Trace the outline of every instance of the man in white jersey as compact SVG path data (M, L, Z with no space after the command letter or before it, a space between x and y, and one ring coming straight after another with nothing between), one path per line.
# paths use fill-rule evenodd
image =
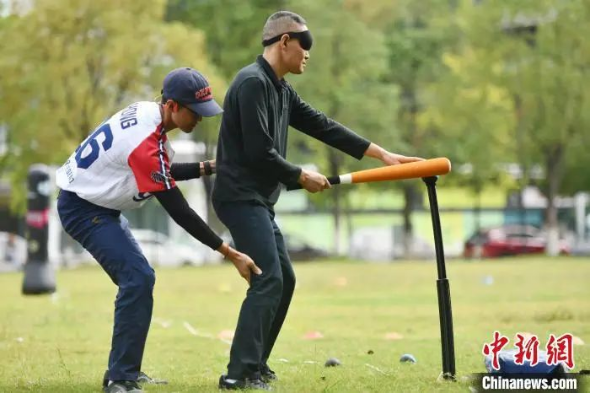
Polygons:
M218 115L223 111L214 100L210 86L203 75L191 68L179 68L169 73L164 80L161 103L149 102L137 102L120 111L105 121L82 143L57 172L56 183L61 190L58 202L58 211L64 230L89 251L119 288L115 304L115 313L111 352L103 385L104 391L110 393L143 392L137 382L156 382L141 372L141 363L152 314L155 274L130 232L127 221L121 214L122 210L138 208L148 199L155 196L171 217L194 237L231 260L241 275L249 282L251 273L262 274L250 257L233 249L223 242L189 206L175 182L213 174L214 162L171 164L173 155L167 135L169 131L179 128L189 134L203 118Z

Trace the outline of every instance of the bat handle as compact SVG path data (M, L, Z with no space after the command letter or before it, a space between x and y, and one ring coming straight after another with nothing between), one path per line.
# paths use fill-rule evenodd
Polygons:
M330 184L333 185L340 184L340 177L338 176L332 176L327 178ZM287 187L287 191L299 190L303 188L301 184L297 183L296 184L288 185Z

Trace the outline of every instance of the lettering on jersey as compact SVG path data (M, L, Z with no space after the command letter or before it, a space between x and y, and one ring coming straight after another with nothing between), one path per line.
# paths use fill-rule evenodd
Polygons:
M141 202L150 198L154 196L153 195L147 192L139 192L135 197L134 195L133 200L137 202Z
M167 181L170 181L171 177L168 175L163 174L160 172L153 171L150 176L153 182L158 183L166 184Z
M71 162L69 158L64 165L67 177L68 177L68 183L72 183L74 181L74 177L71 165L70 166Z
M122 111L120 119L120 125L122 129L126 129L137 124L137 117L138 103L136 103L129 106L129 107Z

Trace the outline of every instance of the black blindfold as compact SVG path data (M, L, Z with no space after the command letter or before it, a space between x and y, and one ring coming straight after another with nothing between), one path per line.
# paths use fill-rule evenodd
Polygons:
M279 41L283 35L287 34L291 38L297 39L299 41L301 48L307 51L311 49L313 43L313 39L311 34L309 30L299 32L286 32L278 35L272 38L262 41L262 45L266 47L274 43Z

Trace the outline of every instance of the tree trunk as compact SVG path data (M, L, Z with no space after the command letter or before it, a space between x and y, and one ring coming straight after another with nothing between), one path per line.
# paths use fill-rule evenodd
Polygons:
M338 185L331 190L331 194L333 197L333 205L332 209L334 224L334 243L333 252L337 255L342 255L343 253L341 241L340 241L342 232L341 217L342 210L341 203L342 191ZM332 147L328 146L327 147L330 174L336 175L340 174L341 160L336 151ZM340 101L337 96L333 94L330 100L330 109L328 113L329 117L336 118L340 108ZM340 57L342 42L336 38L332 43L333 56L336 58ZM338 80L340 76L341 70L337 65L337 61L332 68L332 73L335 79Z
M351 248L352 244L351 240L353 235L354 228L353 223L351 209L349 194L350 193L346 192L343 197L344 207L345 208L346 230L348 242L347 255L351 255Z
M413 83L409 83L401 90L401 96L402 104L399 115L401 122L405 129L405 136L410 146L416 146L415 140L417 129L417 116L419 109L416 94L416 89ZM405 182L403 186L404 199L403 218L403 246L404 258L408 259L412 256L413 230L411 219L413 208L414 200L417 194L415 183Z
M526 215L526 209L524 205L523 194L529 182L528 177L528 171L526 145L525 141L524 114L522 100L519 94L514 94L513 98L514 104L514 111L516 119L516 155L520 168L521 176L518 182L519 186L518 195L518 223L525 226L527 222Z
M474 210L474 225L475 229L474 233L478 233L481 229L481 196L482 190L481 186L477 185L475 193Z
M564 147L561 143L545 149L546 155L546 169L548 185L547 190L547 235L548 233L546 253L551 256L559 255L559 237L558 214L557 208L555 205L555 199L557 195L562 178L563 154Z
M212 196L213 180L211 176L203 176L202 178L205 190L206 205L207 213L206 212L207 223L211 223L212 221L216 221L217 218L214 214L212 207ZM204 136L203 141L205 145L205 155L204 153L205 160L211 158L213 153L210 145L208 136Z
M406 182L403 187L404 198L403 221L403 242L404 258L408 259L412 257L413 230L412 217L412 213L417 193L416 186L414 182Z
M341 241L342 229L341 215L342 217L342 191L340 187L336 186L331 190L333 202L332 210L334 226L333 252L337 255L342 255L343 251ZM335 150L328 146L327 148L328 154L330 173L336 174L340 173L340 158Z

